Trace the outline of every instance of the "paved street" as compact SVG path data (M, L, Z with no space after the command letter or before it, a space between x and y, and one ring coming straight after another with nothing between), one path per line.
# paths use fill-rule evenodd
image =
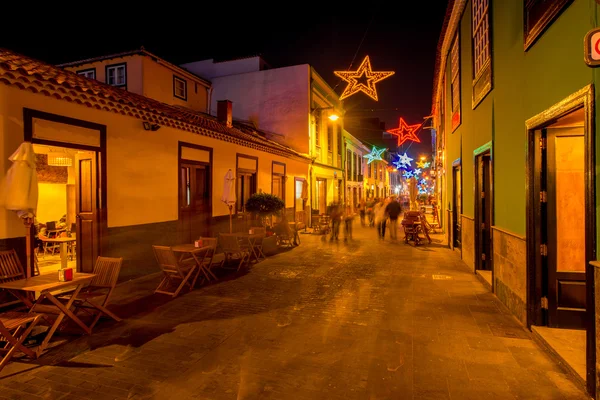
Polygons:
M91 337L74 336L72 341L53 350L35 363L14 363L6 368L0 381L0 398L26 399L386 399L585 399L584 395L567 377L564 370L541 351L531 338L459 260L458 255L437 243L417 248L400 242L378 241L374 229L355 228L354 240L333 242L316 235L301 235L302 245L253 266L250 271L168 301L164 297L144 294L156 279L141 284L120 286L116 311L129 317L119 325L105 320Z

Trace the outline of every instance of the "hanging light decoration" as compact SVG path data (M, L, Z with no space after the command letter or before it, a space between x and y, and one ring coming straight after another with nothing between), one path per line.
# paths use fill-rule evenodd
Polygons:
M47 164L50 166L54 166L67 167L72 166L73 161L72 157L68 153L59 151L52 151L47 154Z

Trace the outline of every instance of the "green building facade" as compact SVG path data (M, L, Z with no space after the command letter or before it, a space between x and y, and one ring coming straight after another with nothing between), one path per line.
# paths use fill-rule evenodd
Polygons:
M467 266L489 283L491 289L499 299L524 326L535 331L536 326L587 330L587 389L595 395L595 319L593 269L589 264L597 259L596 166L596 85L600 70L587 64L584 58L584 40L588 32L598 26L599 4L594 0L450 0L438 46L432 110L436 132L436 193L449 245L457 251Z

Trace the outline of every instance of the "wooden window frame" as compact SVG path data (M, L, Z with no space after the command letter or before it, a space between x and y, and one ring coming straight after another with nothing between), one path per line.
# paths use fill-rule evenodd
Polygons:
M236 153L236 185L235 183L236 197L237 199L235 207L235 215L240 211L238 210L239 204L239 198L237 198L238 189L239 181L238 177L240 173L253 174L255 175L253 189L252 187L253 192L251 195L258 192L258 181L259 161L258 157L244 154L240 153ZM256 161L256 169L253 171L243 168L239 167L239 158L244 158L254 160ZM241 209L244 209L245 205L242 205Z
M452 133L461 125L461 71L460 65L461 61L460 50L460 35L457 31L450 50L451 54L450 60L451 62L451 109ZM455 87L457 91L457 97L455 100ZM456 63L454 61L454 57L456 57ZM456 70L453 68L456 65Z
M187 81L184 79L175 75L173 75L173 95L174 97L182 100L187 101ZM177 82L182 82L183 84L183 96L178 95L177 92Z
M127 84L128 80L127 77L127 63L125 62L123 63L114 64L106 65L105 68L105 83L109 85L114 87L123 88L127 91ZM114 69L115 69L115 81L116 79L116 72L119 67L123 67L124 69L124 80L125 80L124 84L118 85L109 83L108 78L109 80L109 70Z
M472 17L471 32L473 80L472 85L472 108L475 109L492 89L492 20L491 13L493 0L472 0ZM483 37L480 35L483 31Z
M96 79L96 68L87 68L89 69L85 69L77 71L76 70L77 75L83 76L89 79ZM94 76L90 77L86 75L90 73Z
M574 0L556 0L546 3L547 7L539 16L537 20L533 21L530 20L531 15L531 11L539 2L539 0L523 0L523 29L524 51L528 51L534 44L544 33L547 29L558 17Z
M271 184L271 194L275 194L273 192L273 177L275 176L279 176L281 177L282 187L282 196L281 201L282 199L285 204L286 198L286 188L287 172L287 168L285 163L276 161L272 161L272 169L271 173L272 177ZM278 165L283 166L284 171L283 174L279 173L275 173L274 170L275 165Z

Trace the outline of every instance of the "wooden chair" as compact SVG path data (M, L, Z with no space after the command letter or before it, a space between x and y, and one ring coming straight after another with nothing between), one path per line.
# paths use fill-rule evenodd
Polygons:
M82 289L74 300L73 304L77 311L82 310L87 311L91 310L95 316L89 327L90 331L97 323L103 314L120 323L120 318L106 308L117 282L122 264L123 258L117 258L103 257L99 256L96 261L93 271L96 275L92 280L88 286ZM58 296L61 300L67 300L71 298L71 293L66 293Z
M218 238L208 237L199 237L199 240L202 240L203 245L207 245L212 246L214 250L210 259L207 266L208 269L211 269L218 265L218 266L222 266L225 261L225 255L222 250L219 246L218 242Z
M260 234L261 236L255 239L254 244L254 250L256 254L257 261L261 259L266 259L266 257L263 252L263 240L266 236L266 228L262 227L254 227L253 230L254 234Z
M420 222L420 216L421 214L417 211L408 211L404 213L404 217L401 223L403 227L405 236L404 237L405 244L409 242L409 240L413 240L416 246L420 243L421 239L419 236L419 232L421 228L419 224L416 224L416 222Z
M199 267L194 258L179 261L169 246L162 246L152 245L157 262L165 275L154 292L170 295L174 298L178 295L183 288L187 285L190 291L193 289L199 274ZM168 290L171 284L179 281L180 282L175 291Z
M428 240L429 244L431 244L432 240L430 236L429 237L429 232L433 232L433 228L431 225L427 220L426 215L423 213L420 214L421 230L424 234Z
M4 346L0 349L0 353L5 353L0 362L0 371L3 369L13 356L16 351L20 351L29 357L33 359L37 358L37 352L31 349L26 347L23 343L40 320L42 316L41 314L17 312L15 311L11 311L0 314L0 342L5 342Z
M23 279L25 279L25 272L15 250L11 248L11 250L0 251L0 282L8 282ZM15 304L19 304L20 300L15 300L17 301L1 304L4 306Z
M196 251L192 252L192 257L200 268L200 272L204 273L204 277L201 283L207 282L211 280L211 275L214 280L218 279L210 269L211 261L216 250L216 246L208 245L204 245L205 243L203 239L203 246Z
M250 254L251 250L248 248L242 247L239 242L237 234L224 234L220 233L218 240L220 246L224 254L225 254L226 260L230 260L232 256L238 256L240 260L236 271L239 271L244 262L249 262L250 258Z

